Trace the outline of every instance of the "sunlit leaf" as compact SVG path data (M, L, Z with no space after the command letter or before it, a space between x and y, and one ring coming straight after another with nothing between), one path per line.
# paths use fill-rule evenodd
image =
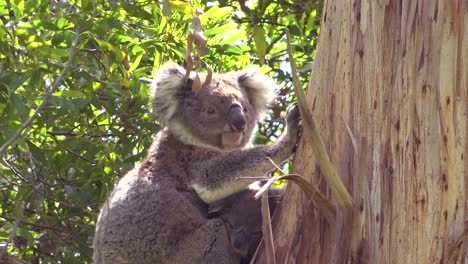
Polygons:
M253 36L255 43L257 55L260 60L260 64L264 64L267 46L266 35L265 31L262 26L257 26L253 28Z
M204 34L207 36L212 36L225 33L230 31L231 30L236 29L237 25L234 23L227 23L229 24L225 24L222 26L214 28L204 31Z
M232 14L234 8L230 7L226 7L212 6L212 7L208 9L205 13L199 16L202 23L202 24L206 24L209 22L217 21L222 19L225 20L228 15Z
M142 52L135 58L134 62L133 62L128 70L129 73L133 71L138 68L138 67L140 64L140 62L143 56L143 52Z
M191 14L194 13L195 9L190 2L175 0L169 0L170 3L173 10L182 12L187 14Z

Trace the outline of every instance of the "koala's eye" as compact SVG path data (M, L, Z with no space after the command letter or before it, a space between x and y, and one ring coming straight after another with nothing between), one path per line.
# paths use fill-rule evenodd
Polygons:
M216 112L214 108L212 107L208 107L206 111L208 114L214 114Z

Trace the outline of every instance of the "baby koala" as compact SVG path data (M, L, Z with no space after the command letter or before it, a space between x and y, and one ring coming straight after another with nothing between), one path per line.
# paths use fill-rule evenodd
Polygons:
M94 242L94 260L96 264L151 263L174 263L239 264L242 257L231 243L225 221L219 218L209 218L208 206L238 192L245 190L252 181L236 180L242 176L261 176L274 169L268 158L279 164L288 159L294 152L299 132L299 108L294 105L286 110L286 130L275 144L249 147L256 122L261 121L269 105L275 97L273 80L254 71L232 72L213 76L209 85L196 92L192 90L193 76L185 80L185 69L171 64L163 67L156 75L154 83L153 112L166 127L159 132L146 157L140 164L121 179L102 207L97 223ZM202 83L207 76L199 73Z
M256 191L252 190L245 190L209 205L209 216L213 218L220 218L224 222L227 229L230 241L235 250L241 255L241 264L249 264L260 242L263 237L262 228L261 199L256 200L254 197ZM280 201L285 188L273 188L268 191L268 196L270 216L272 216L276 207Z

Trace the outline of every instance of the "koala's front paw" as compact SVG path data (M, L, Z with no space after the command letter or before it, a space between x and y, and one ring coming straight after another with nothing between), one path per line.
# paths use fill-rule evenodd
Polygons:
M288 133L294 134L298 134L300 129L300 122L301 118L299 108L299 106L295 103L287 107L285 117L287 125L287 129Z
M295 103L290 105L286 108L285 115L286 115L285 118L288 126L300 125L299 124L300 119L300 115L299 106Z
M289 145L295 146L296 145L299 138L300 131L301 129L300 120L301 122L299 107L297 104L291 104L291 105L287 107L285 114L286 123L287 127L287 141Z

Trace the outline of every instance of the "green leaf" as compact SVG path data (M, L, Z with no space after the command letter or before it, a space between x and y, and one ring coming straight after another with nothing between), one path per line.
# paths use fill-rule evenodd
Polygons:
M307 23L306 28L306 32L308 33L313 29L315 28L316 11L316 10L314 10L312 11Z
M6 231L8 230L6 225L3 225L1 229L0 227L0 240L3 241L7 241L10 236L10 232Z
M219 20L224 20L228 17L227 16L233 13L233 8L231 7L220 7L216 5L217 6L213 6L210 8L203 14L199 16L202 25L209 23L213 23Z
M169 0L163 0L161 4L162 6L162 12L164 16L169 16L171 13L171 5Z
M229 24L225 24L222 26L214 28L204 31L204 35L208 37L226 33L232 30L235 30L237 26L235 23L227 23Z
M129 73L135 70L139 65L143 56L143 52L142 52L138 54L135 60L130 67L128 71L128 73Z
M298 37L302 36L301 30L299 29L297 25L289 25L288 28L290 32L290 34L296 36L300 36Z
M127 2L121 1L120 3L125 10L126 11L131 15L137 17L142 18L151 22L152 22L152 15L145 10L143 9L135 3L133 2Z
M62 29L69 25L70 21L67 19L62 17L62 18L59 19L56 23L58 27L58 28Z
M190 14L194 13L195 9L190 2L181 1L177 0L172 0L168 2L170 2L172 10L175 10L186 14Z
M29 230L22 228L18 228L16 231L17 234L16 235L26 239L27 243L28 246L30 247L34 245L34 238L32 234Z
M253 36L256 48L257 55L260 61L260 64L264 64L267 46L266 35L264 28L261 26L255 26L253 30Z
M30 152L34 158L36 160L41 162L45 162L46 160L46 158L42 151L42 150L29 140L25 140L25 141L28 146L28 148Z
M260 134L257 134L255 138L255 144L257 145L261 145L266 144L271 141L270 140L264 136Z
M11 102L17 111L19 116L23 118L20 119L24 119L28 118L29 113L26 106L21 98L22 97L16 94L11 94Z
M74 90L61 90L54 93L53 92L53 96L59 97L70 98L78 98L83 96L83 92L82 91Z
M54 34L53 38L52 39L52 45L56 46L63 42L65 39L64 35L62 34Z
M1 83L0 84L0 116L6 108L8 103L8 101L10 97L10 92L8 88L5 84Z
M21 75L8 85L11 91L15 91L18 87L22 86L30 77L30 75L28 75L24 74L26 75Z

